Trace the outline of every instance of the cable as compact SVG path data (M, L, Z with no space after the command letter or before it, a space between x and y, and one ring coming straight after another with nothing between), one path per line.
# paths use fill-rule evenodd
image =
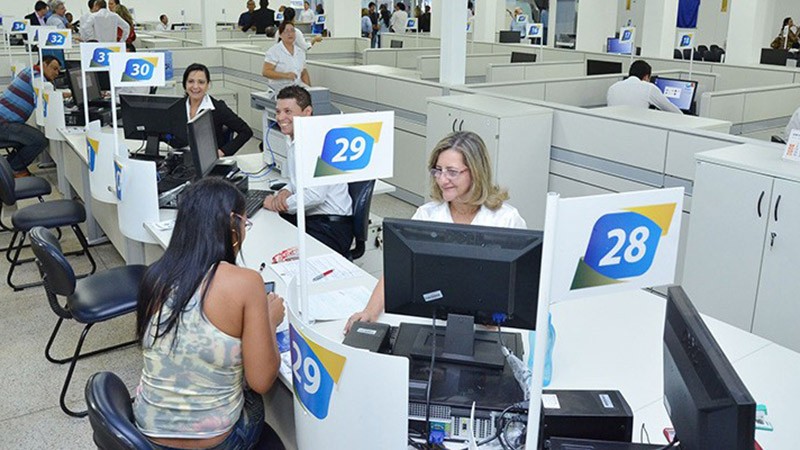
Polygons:
M269 139L269 135L270 131L277 122L272 122L268 127L266 133L264 141L266 142L267 148L270 154L271 159L271 163L265 164L255 172L247 172L243 170L239 170L243 173L249 178L253 179L257 179L262 178L268 176L271 172L277 165L275 160L275 156L270 144Z
M434 307L434 310L432 320L432 343L431 358L428 381L426 392L426 425L427 437L426 441L430 442L431 435L430 414L430 407L431 389L433 378L433 374L435 362L436 346L436 316L437 318L436 310L438 309Z
M640 442L644 443L644 436L648 437L647 438L647 443L650 444L650 439L649 434L647 431L644 423L642 423L640 431Z
M677 436L675 436L672 441L668 444L660 448L659 450L666 450L670 449L675 448L676 445L679 444L679 440L678 440Z

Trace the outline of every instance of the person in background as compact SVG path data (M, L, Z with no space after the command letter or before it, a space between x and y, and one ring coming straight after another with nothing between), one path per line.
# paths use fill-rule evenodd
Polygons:
M266 294L261 276L257 271L235 265L252 223L245 217L245 198L233 184L219 177L206 177L188 187L182 194L170 242L162 257L148 268L140 284L136 320L136 335L141 344L144 363L133 406L134 424L151 442L154 449L251 449L260 440L262 432L276 436L264 422L264 401L261 394L268 392L276 380L281 362L275 333L285 316L283 299L274 293ZM283 448L281 442L271 442L268 448Z
M310 7L309 1L304 1L303 6L303 10L300 15L300 23L313 23L315 18L314 11Z
M353 239L352 202L346 182L304 189L306 228L307 233L335 251L345 256L348 255ZM304 117L312 115L311 97L307 90L299 86L289 86L282 89L277 96L275 117L281 132L285 135L287 143L287 170L289 183L277 193L266 197L263 206L270 211L281 213L282 217L292 223L296 224L297 207L296 192L296 178L293 153L295 152L293 122L295 117Z
M390 33L391 21L392 16L386 4L381 4L379 10L380 15L379 24L380 29L379 34L382 35L386 33Z
M162 14L159 18L159 22L156 26L156 30L159 31L166 31L170 30L169 21L168 17L166 14Z
M42 26L46 25L46 16L48 12L49 8L46 2L40 0L35 3L34 8L34 12L25 16L24 18L29 20L29 23L33 26Z
M48 140L38 128L26 124L35 109L35 92L33 86L33 73L31 68L26 68L18 73L5 90L0 95L0 140L15 143L15 151L6 158L14 171L15 178L29 176L30 173L27 168L33 161L48 145ZM34 68L35 73L40 71L47 81L51 82L59 75L60 65L59 60L52 56L44 56L42 65Z
M612 106L625 105L647 110L651 104L660 110L679 114L682 114L681 110L671 103L658 88L651 81L652 68L649 64L642 60L638 60L633 62L629 70L629 76L625 79L615 83L608 89L607 96L607 105Z
M425 7L425 12L420 16L419 23L419 28L420 32L430 32L431 20L431 8L428 4Z
M372 22L370 18L370 14L368 8L361 8L361 37L364 38L372 39Z
M527 20L520 22L519 20L520 16L523 16L523 11L521 7L516 7L514 11L510 25L510 30L520 32L520 36L523 37L525 36L527 25Z
M470 19L474 17L475 13L475 9L474 4L472 1L468 1L467 3L468 15L468 19Z
M268 0L260 0L258 9L253 12L253 26L255 29L256 34L266 34L266 28L275 26L275 21L274 17L275 13L274 10L268 8L269 2Z
M393 33L405 33L405 27L408 17L405 4L401 2L397 2L395 5L395 9L391 17L391 22L390 27Z
M66 7L64 2L59 0L54 3L53 10L53 14L46 20L46 25L54 27L58 29L63 29L67 28L68 23L66 17Z
M371 42L370 44L371 48L379 48L379 33L380 29L379 22L379 16L376 10L376 6L375 2L369 2L368 7L368 11L371 24Z
M492 165L484 142L476 133L465 131L460 131L449 134L437 143L430 156L428 166L431 179L431 201L418 208L411 220L525 229L527 225L516 208L505 202L509 197L508 192L495 184L492 174ZM384 310L384 277L380 278L364 310L351 316L346 324L345 333L357 321L375 322Z
M789 122L786 127L784 132L786 140L790 137L791 131L795 129L800 130L800 108L798 108L793 114Z
M130 25L118 15L107 8L106 0L95 0L93 7L96 11L89 15L85 22L81 27L81 39L85 42L95 41L100 42L121 42L122 36L128 36L130 32Z
M315 10L315 20L312 26L311 30L313 34L325 35L325 24L317 24L318 17L325 14L324 8L321 3L317 3Z
M783 21L778 35L771 44L772 49L784 49L797 48L799 44L797 27L795 26L791 17L786 17Z
M97 9L95 9L95 0L88 0L87 4L88 6L88 11L81 16L79 22L79 24L81 27L85 25L88 18L91 14L97 11Z
M314 36L309 43L300 29L295 28L295 46L306 52L315 44L319 43L324 39L320 36ZM296 11L293 7L285 9L283 22L294 23ZM276 39L280 41L280 35L275 35Z
M65 18L67 22L67 28L73 31L74 32L76 31L73 14L70 12L66 12L65 17Z
M240 14L237 24L241 31L246 32L250 30L253 26L253 16L255 9L256 4L254 0L248 0L246 4L246 11Z
M285 87L300 82L310 86L310 79L305 66L306 56L305 50L298 48L295 44L296 35L294 25L290 22L283 21L279 26L280 41L274 45L266 52L265 59L262 69L262 75L267 78L269 87L276 93Z
M129 10L123 5L122 5L120 0L109 0L108 7L126 22L129 26L129 30L127 34L119 27L117 31L117 41L121 42L123 41L127 44L132 44L136 39L136 35L134 27L134 20Z
M203 64L193 63L184 71L182 85L186 95L186 102L187 122L194 119L203 110L212 110L216 139L219 146L218 157L232 156L249 141L253 134L252 130L249 125L227 106L224 101L215 99L207 93L211 82L209 69ZM226 133L236 134L229 141L227 138Z

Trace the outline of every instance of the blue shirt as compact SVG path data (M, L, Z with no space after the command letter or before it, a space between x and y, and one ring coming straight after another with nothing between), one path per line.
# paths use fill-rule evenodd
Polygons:
M32 81L30 68L27 68L18 74L7 88L0 96L0 124L13 123L25 123L29 118L33 112L35 105L35 96Z
M248 11L244 11L240 16L238 21L238 25L241 27L247 26L252 24L252 13Z
M362 34L370 34L372 31L372 22L369 16L362 16L361 21L361 30Z

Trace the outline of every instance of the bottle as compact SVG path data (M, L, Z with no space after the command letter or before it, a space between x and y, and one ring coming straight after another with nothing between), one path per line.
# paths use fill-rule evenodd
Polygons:
M552 315L548 313L548 346L545 358L545 363L543 381L543 386L546 387L550 384L552 376L552 354L556 338L556 334L555 329L552 323ZM528 369L532 371L533 365L533 358L535 346L535 332L528 332L529 340L529 346Z

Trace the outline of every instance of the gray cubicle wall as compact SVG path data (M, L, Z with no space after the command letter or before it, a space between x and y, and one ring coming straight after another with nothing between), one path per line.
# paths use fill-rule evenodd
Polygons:
M768 139L770 134L780 134L794 112L800 105L800 84L785 84L780 85L756 88L709 92L704 93L699 116L728 120L733 124L731 132L735 134Z

